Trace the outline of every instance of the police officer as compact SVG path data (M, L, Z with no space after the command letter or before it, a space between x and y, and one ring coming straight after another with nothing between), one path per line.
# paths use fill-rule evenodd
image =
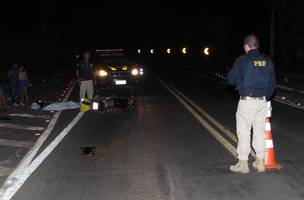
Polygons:
M251 147L251 129L253 129L253 139L252 144L256 154L256 158L253 164L253 168L257 169L258 172L264 172L265 170L264 160L265 156L265 126L267 102L272 96L276 86L276 81L274 67L270 58L260 53L259 49L259 40L255 35L251 34L244 39L243 46L246 54L237 58L232 68L228 74L228 83L235 86L240 96L236 114L236 125L238 141L237 149L238 161L235 165L230 166L230 171L238 173L249 173L248 158Z
M77 65L76 75L78 80L80 84L80 99L81 101L85 98L86 94L89 99L92 99L93 97L94 90L93 86L94 82L94 69L93 64L90 60L90 53L89 51L85 51L83 54L83 58Z

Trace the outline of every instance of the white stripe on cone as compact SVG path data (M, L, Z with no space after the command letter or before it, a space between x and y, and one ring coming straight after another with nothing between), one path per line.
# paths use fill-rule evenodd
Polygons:
M271 126L269 122L266 122L265 127L266 132L267 131L271 131Z
M273 148L274 146L273 145L273 141L271 140L267 140L266 138L265 142L266 148Z
M272 113L272 110L271 101L267 101L266 105L267 107L266 111L266 115L267 117L271 117Z

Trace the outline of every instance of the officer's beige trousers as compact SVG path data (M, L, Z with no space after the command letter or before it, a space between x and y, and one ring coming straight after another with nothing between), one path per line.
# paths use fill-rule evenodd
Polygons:
M87 95L87 97L91 99L93 98L93 92L94 94L93 85L93 80L88 80L84 81L81 81L80 86L80 100L85 98L86 93Z
M248 160L248 157L251 150L251 130L253 128L252 145L256 153L257 158L264 159L265 155L265 131L266 109L267 109L266 100L239 100L236 116L237 135L238 139L237 154L238 152L238 159L243 160Z

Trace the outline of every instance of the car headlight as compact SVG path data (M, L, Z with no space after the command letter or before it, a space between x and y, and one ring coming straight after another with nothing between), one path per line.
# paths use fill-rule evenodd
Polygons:
M123 66L122 69L123 71L127 71L128 70L128 66Z
M139 73L138 69L136 68L134 69L132 69L131 73L133 76L137 76Z
M99 70L98 73L99 76L102 77L106 77L108 74L108 72L104 70Z

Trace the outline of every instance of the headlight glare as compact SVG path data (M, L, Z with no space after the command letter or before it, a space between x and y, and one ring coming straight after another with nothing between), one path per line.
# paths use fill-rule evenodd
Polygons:
M133 76L137 76L139 73L138 69L136 68L134 69L132 69L131 73Z
M104 70L99 70L98 75L101 77L106 77L108 74L108 72Z

